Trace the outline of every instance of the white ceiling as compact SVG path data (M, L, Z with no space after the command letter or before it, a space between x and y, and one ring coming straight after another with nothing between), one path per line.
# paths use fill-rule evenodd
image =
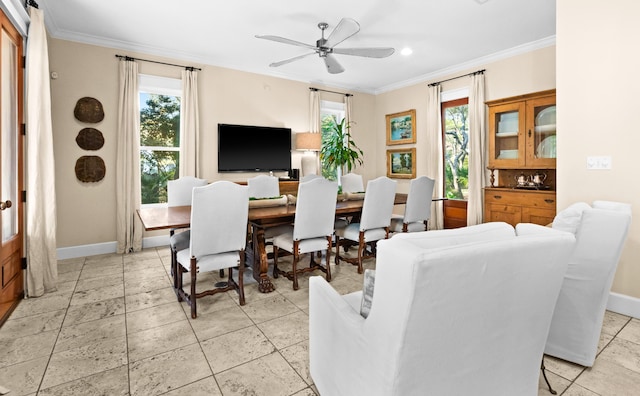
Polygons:
M51 37L121 49L124 56L133 51L160 56L194 65L207 64L362 92L377 93L478 66L491 60L555 43L555 0L325 0L321 1L289 0L178 0L39 0L40 7L44 12L48 31ZM307 53L309 49L258 39L255 35L276 35L314 45L321 33L317 26L318 22L327 22L331 31L343 17L353 18L360 23L361 31L337 47L392 47L397 50L391 57L380 59L334 55L347 71L340 74L330 75L317 54L277 68L268 67L271 63ZM413 48L413 55L403 56L399 51L405 47Z

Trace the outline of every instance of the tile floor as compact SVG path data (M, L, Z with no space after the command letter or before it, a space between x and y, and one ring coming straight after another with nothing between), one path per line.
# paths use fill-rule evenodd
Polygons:
M312 396L317 394L308 370L308 276L302 277L299 291L294 292L289 281L281 278L274 281L278 290L269 294L258 293L255 283L246 286L247 305L239 307L235 292L198 299L198 318L191 321L186 304L178 303L170 286L168 271L170 258L168 248L155 248L131 255L105 255L59 261L59 290L41 297L24 300L0 330L0 385L11 390L10 396L25 395L259 395L281 395ZM640 394L640 320L607 312L600 344L600 353L593 368L587 369L551 358L545 359L549 378L559 394L568 396L627 395ZM362 279L351 265L335 267L332 285L342 294L361 289ZM549 395L541 378L539 395ZM372 259L366 266L374 266Z

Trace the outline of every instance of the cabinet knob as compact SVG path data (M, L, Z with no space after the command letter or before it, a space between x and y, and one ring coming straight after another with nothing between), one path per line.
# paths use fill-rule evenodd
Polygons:
M552 199L545 199L545 202L550 204L555 202L554 201L553 199Z
M531 129L529 129L528 132L528 137L531 137L532 135Z
M503 197L500 195L494 195L494 198L496 199L500 199Z

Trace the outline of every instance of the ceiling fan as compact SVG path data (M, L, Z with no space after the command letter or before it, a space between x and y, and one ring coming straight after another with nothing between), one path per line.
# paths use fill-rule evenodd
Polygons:
M348 18L343 18L327 38L324 37L325 31L329 26L326 22L319 23L318 26L322 33L322 37L316 41L316 46L281 37L270 35L256 35L255 37L310 49L312 52L277 62L271 63L269 67L278 67L304 58L317 53L324 61L328 72L332 74L338 74L345 70L335 58L333 54L347 55L374 58L382 58L390 56L395 52L394 48L382 47L358 48L334 48L339 44L356 34L360 29L360 25L355 20Z

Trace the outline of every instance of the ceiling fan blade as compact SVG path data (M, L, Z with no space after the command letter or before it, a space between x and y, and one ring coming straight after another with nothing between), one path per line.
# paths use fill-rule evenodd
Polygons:
M257 35L254 37L258 38L273 41L291 45L303 47L314 50L316 49L316 46L311 45L297 41L277 36L269 35Z
M323 57L326 66L329 73L332 74L337 74L341 73L345 70L331 54L327 54L327 55Z
M271 67L278 67L292 62L315 54L315 52L311 52L313 53L309 53L298 56L288 59L277 62L274 62L268 65Z
M378 47L372 47L370 48L333 48L332 52L335 54L347 55L364 57L375 58L383 58L387 57L391 55L395 52L394 48Z
M343 18L336 27L331 33L327 39L324 46L328 48L331 48L357 33L360 29L360 25L355 20L348 18Z

